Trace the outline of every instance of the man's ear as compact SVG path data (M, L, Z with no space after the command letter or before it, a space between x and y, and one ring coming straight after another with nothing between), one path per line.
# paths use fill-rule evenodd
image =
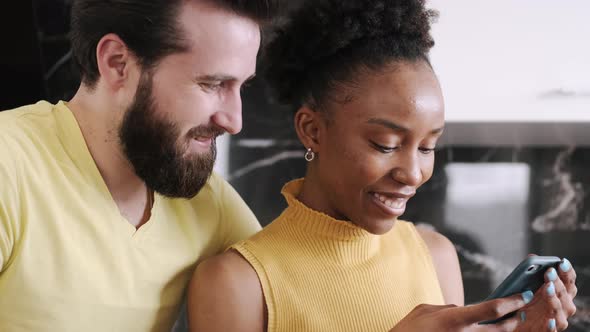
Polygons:
M321 113L313 110L306 106L302 106L297 112L294 119L295 129L300 141L305 147L307 149L311 148L312 151L317 153L320 149L322 127L324 119Z
M129 79L131 67L134 62L131 53L124 42L115 34L111 33L102 37L97 46L96 53L97 64L100 75L100 80L104 81L104 82L109 89L117 90L123 86L125 82Z

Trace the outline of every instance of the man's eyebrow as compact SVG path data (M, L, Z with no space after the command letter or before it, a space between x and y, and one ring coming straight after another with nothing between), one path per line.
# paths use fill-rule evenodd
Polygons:
M236 78L230 75L222 74L208 74L204 75L198 76L196 78L197 80L208 81L227 81L236 80Z
M239 80L235 77L230 75L222 74L209 74L205 75L197 76L196 80L203 81L237 81ZM255 78L256 74L252 74L244 81L247 82Z

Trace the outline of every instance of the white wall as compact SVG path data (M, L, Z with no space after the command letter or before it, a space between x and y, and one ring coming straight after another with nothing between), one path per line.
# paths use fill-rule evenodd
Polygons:
M430 0L429 5L440 12L439 21L433 25L433 34L436 44L431 54L433 65L440 79L446 99L447 121L590 121L590 20L588 16L590 9L590 1L584 0Z
M231 137L229 134L225 134L219 137L218 137L216 142L217 148L217 158L215 163L214 170L224 178L227 179L229 174L229 145Z

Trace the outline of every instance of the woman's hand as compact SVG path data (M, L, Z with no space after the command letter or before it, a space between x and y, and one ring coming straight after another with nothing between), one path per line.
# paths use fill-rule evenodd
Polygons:
M419 305L395 326L390 332L419 332L428 331L451 332L501 332L514 331L521 323L517 317L510 318L500 323L492 325L478 325L479 322L498 319L509 313L516 311L525 306L525 302L522 295L515 295L510 297L488 301L473 305L459 307L452 305L443 306L425 305Z
M573 301L577 293L577 288L575 284L576 278L576 272L568 260L564 259L557 270L553 268L549 269L545 274L545 278L546 284L541 288L524 308L519 311L518 315L523 322L531 322L535 327L534 331L564 331L568 326L568 318L572 317L576 311L576 307ZM524 329L521 331L529 331Z
M417 307L394 327L390 332L438 331L445 332L539 332L547 331L552 332L565 330L568 325L567 319L573 316L577 310L573 300L577 294L576 279L576 273L569 261L565 258L557 269L549 269L545 275L546 283L533 295L531 291L505 298L488 301L473 305L462 307L450 305L444 306L422 305ZM495 320L516 310L516 315L497 324L489 325L477 325L481 321Z
M557 270L559 278L555 283L557 296L560 300L562 307L563 313L566 319L565 323L565 327L567 327L567 318L571 317L576 313L577 309L573 301L578 292L576 284L576 278L577 278L575 270L570 262L564 258ZM546 275L546 279L550 276Z

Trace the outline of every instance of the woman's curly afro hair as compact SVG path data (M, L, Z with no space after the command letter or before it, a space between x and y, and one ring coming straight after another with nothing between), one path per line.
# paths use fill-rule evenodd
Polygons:
M355 86L354 78L362 70L377 70L383 66L394 61L412 61L423 60L428 62L428 51L435 45L430 33L430 24L438 13L425 8L425 0L308 0L290 15L283 24L275 29L273 38L267 46L263 58L263 71L279 102L297 107L307 104L313 108L322 108L332 95L336 88L345 85Z

